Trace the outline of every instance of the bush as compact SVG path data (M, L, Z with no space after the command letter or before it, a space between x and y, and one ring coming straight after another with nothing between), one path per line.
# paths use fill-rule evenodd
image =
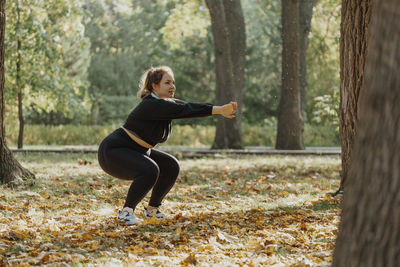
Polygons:
M196 126L188 125L176 125L173 126L171 135L169 139L164 145L179 145L196 146L200 146L204 145L211 146L214 139L215 133L215 126L195 125Z
M113 130L118 126L109 125L105 126L69 125L48 126L44 125L26 125L24 132L24 144L27 145L93 145L97 144ZM7 140L8 144L15 145L17 144L18 136L18 128L16 127L13 129L7 129Z
M335 125L329 126L322 126L324 125L319 126L307 124L305 126L304 137L306 147L307 146L340 146L340 142L338 129Z
M62 125L56 126L34 125L29 125L25 126L24 145L97 145L109 134L120 125L98 125L94 126L80 125ZM211 146L215 135L215 126L210 126L198 125L194 126L186 125L174 125L170 139L164 145ZM269 122L261 126L243 125L243 141L245 146L274 146L276 137L276 122ZM337 146L340 144L338 134L333 127L323 126L306 125L304 136L306 146ZM12 145L16 145L18 136L18 128L15 126L11 127L7 125L6 134L8 144Z
M102 95L99 108L100 124L104 124L123 123L126 118L126 115L138 104L139 100L134 96L116 96Z

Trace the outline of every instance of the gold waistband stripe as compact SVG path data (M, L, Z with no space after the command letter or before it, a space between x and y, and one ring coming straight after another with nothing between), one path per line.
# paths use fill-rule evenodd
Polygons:
M154 147L143 140L139 137L132 131L127 129L122 126L120 127L127 133L130 138L138 144L142 146L142 147L149 148L149 149Z

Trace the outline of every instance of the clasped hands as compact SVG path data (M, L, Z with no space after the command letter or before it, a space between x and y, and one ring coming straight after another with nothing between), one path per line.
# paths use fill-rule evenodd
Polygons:
M232 102L232 101L228 104L226 104L222 106L214 106L212 112L212 114L219 114L227 118L231 119L235 117L235 115L237 107L237 102Z

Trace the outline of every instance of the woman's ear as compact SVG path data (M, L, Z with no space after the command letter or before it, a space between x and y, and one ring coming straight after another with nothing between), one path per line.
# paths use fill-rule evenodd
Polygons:
M152 83L152 85L153 91L158 89L159 85L160 84Z

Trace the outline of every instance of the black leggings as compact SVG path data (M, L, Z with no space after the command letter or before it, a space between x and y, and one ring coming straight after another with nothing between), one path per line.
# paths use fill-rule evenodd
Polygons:
M149 205L155 207L160 206L163 199L173 186L176 180L180 170L179 163L176 158L164 152L154 149L148 149L139 145L130 138L123 129L119 128L103 140L99 147L98 154L98 158L100 166L105 172L114 177L126 180L133 180L128 192L124 207L129 207L135 210L137 205L146 195L153 187Z

